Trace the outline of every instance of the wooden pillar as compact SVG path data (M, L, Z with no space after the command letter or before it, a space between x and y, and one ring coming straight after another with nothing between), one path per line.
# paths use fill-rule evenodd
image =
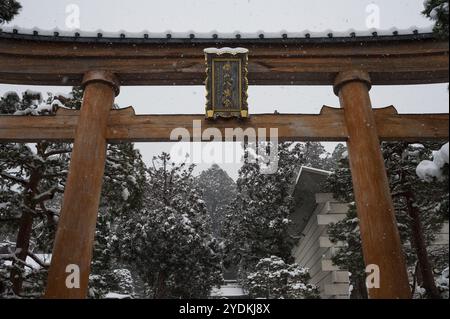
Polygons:
M352 174L353 186L359 220L365 265L378 265L380 272L380 283L379 288L369 288L369 298L410 298L411 294L407 274L405 259L397 227L393 205L379 140L372 109L369 93L371 83L369 75L362 71L347 71L339 74L335 81L334 91L339 96L341 105L344 109L344 115L349 137L347 141L350 166Z
M82 106L75 136L68 178L66 183L61 214L56 235L45 297L50 298L73 298L78 299L87 297L88 283L99 203L102 185L106 155L106 132L108 117L113 104L115 95L119 94L119 82L113 74L102 71L93 71L85 74L83 85L85 89ZM77 288L77 269L79 269L79 288ZM69 286L65 283L69 282Z

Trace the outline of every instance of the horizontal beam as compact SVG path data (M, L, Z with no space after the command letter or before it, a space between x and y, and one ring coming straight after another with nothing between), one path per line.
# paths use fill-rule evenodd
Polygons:
M194 136L193 126L195 121L200 122L202 132L206 129L217 128L220 132L223 141L228 129L253 129L258 133L258 129L265 128L265 134L269 135L269 128L277 128L279 141L346 141L348 137L344 119L344 110L324 106L319 115L303 114L256 114L245 120L229 119L208 120L202 115L135 115L132 107L120 110L111 111L107 131L107 138L110 143L123 142L169 142L172 131L178 128L185 128L192 140ZM36 142L44 140L53 141L73 141L80 111L59 109L55 116L0 116L0 142ZM449 131L449 114L398 114L394 107L390 107L374 110L378 133L381 140L387 141L400 140L415 142L422 140L437 140L448 139ZM211 140L209 136L203 140Z
M420 84L449 82L449 42L435 39L431 36L403 37L348 38L344 41L330 39L312 40L305 39L263 40L236 39L225 42L221 40L147 42L143 41L91 41L71 40L45 41L33 40L33 37L24 38L6 37L6 34L0 34L0 83L35 85L79 85L84 73L90 70L108 70L117 74L123 85L203 85L205 78L205 61L203 49L207 47L232 46L242 46L249 49L249 85L332 85L334 79L339 72L357 67L370 73L373 85Z

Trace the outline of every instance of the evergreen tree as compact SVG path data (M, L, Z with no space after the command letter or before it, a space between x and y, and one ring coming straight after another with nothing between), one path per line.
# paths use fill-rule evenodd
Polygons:
M425 9L422 13L435 22L434 31L440 38L447 39L449 38L449 0L425 0L424 3Z
M281 258L274 256L259 260L256 265L254 272L249 273L244 282L244 286L248 293L250 298L281 299L305 299L318 298L319 293L317 287L308 283L311 278L307 269L301 267L297 264L286 264Z
M219 244L211 235L210 224L204 202L201 198L201 192L196 188L194 176L192 176L193 166L187 167L183 164L178 165L170 161L170 156L164 153L154 159L153 166L148 169L148 179L144 207L139 213L122 217L119 223L117 249L121 258L133 266L146 285L146 295L151 298L204 298L209 296L212 287L221 284L221 256Z
M59 214L59 203L54 200L55 196L63 191L67 170L68 157L71 150L70 144L41 142L33 146L24 144L10 143L0 145L0 171L2 191L1 195L3 202L0 209L2 217L2 227L7 241L11 243L13 236L17 233L14 246L10 247L10 251L14 253L10 256L11 266L2 265L11 270L9 278L4 278L8 285L5 289L7 294L13 290L15 294L39 294L43 291L42 279L47 266L39 259L35 253L41 251L47 252L51 245ZM40 93L25 91L20 99L16 93L10 92L6 93L0 100L0 113L4 114L31 115L38 115L52 113L60 103L52 94L44 101ZM27 262L28 256L43 267L38 271L34 271ZM25 281L25 288L22 293L22 286Z
M131 215L139 213L143 206L143 198L145 186L145 165L139 151L135 149L133 143L108 144L104 179L95 236L95 241L89 288L90 297L101 298L110 292L134 295L134 283L129 266L125 261L120 259L114 247L120 242L121 238L116 235L121 220L131 218Z
M4 23L9 22L12 20L15 15L17 15L22 7L18 1L14 0L1 0L0 3L0 25Z
M431 251L426 249L434 239L434 235L442 226L444 221L448 219L448 189L443 188L442 184L431 187L418 179L415 173L417 164L423 159L431 157L431 145L424 146L420 144L394 143L382 143L382 149L390 185L392 191L397 223L407 262L414 278L420 278L426 289L429 296L437 297L432 276L432 264L442 266L443 255L448 255L448 251ZM334 171L327 182L328 189L339 199L345 202L351 203L347 218L331 226L329 230L330 238L334 243L341 241L347 243L333 258L333 262L342 268L350 271L352 275L351 279L354 287L354 295L366 297L364 265L359 234L359 229L354 202L350 172L346 157L341 162L341 167Z
M304 165L310 167L319 169L326 170L332 169L332 163L330 155L325 149L322 143L316 142L307 142L303 144L304 152L302 156L304 160Z
M226 220L224 224L225 243L226 251L225 266L229 267L238 264L241 278L245 279L247 273L253 271L260 260L269 256L276 255L286 263L292 263L291 249L295 239L288 234L289 218L294 206L292 195L292 186L302 165L311 166L322 168L323 157L321 153L323 149L316 143L283 143L278 146L278 170L273 174L265 174L260 171L261 162L246 161L240 170L237 182L238 197L227 209ZM251 155L247 149L247 157Z
M55 143L41 142L34 145L16 144L0 144L0 186L2 190L0 194L1 241L9 259L13 261L12 265L2 263L0 274L4 280L4 294L11 291L11 281L7 270L12 271L15 281L15 291L23 296L41 296L44 290L48 264L38 260L42 265L36 272L24 263L27 257L37 258L35 252L47 253L51 252L61 204L71 149L71 145L66 143ZM104 181L96 233L96 237L90 282L90 297L102 297L109 292L123 293L131 290L125 287L122 291L117 281L119 275L127 272L112 252L111 247L116 229L118 216L126 215L142 206L143 190L145 183L145 167L140 154L131 143L108 145ZM53 114L59 106L80 109L84 90L75 86L70 94L47 94L48 98L44 100L40 93L27 90L20 99L15 92L10 92L0 99L0 114L39 115ZM24 277L26 286L21 292L21 277ZM21 253L14 254L17 247Z
M330 160L332 164L330 168L330 169L334 169L339 168L341 160L344 159L348 156L347 149L345 145L341 143L339 143L335 148L331 156Z
M236 183L229 177L227 173L216 164L214 164L208 169L202 172L197 179L198 185L203 192L203 198L205 201L206 207L211 220L211 226L214 237L221 237L221 233L223 218L224 220L225 208L236 198Z
M357 217L357 213L355 203L351 203L346 218L342 221L329 226L328 233L331 241L335 244L339 242L343 243L345 246L339 249L332 257L332 263L343 269L349 271L350 275L350 280L352 287L351 294L351 298L356 299L367 299L368 297L366 285L365 286L366 275L359 229L359 221Z

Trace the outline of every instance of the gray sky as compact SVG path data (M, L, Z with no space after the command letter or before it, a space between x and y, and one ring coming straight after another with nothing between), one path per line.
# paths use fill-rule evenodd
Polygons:
M75 4L80 8L80 29L88 31L102 30L109 31L126 30L132 32L147 30L154 32L164 32L168 30L176 32L194 31L201 32L215 31L224 32L255 32L259 31L274 32L281 30L296 32L307 29L314 32L320 32L325 30L344 31L350 29L363 30L367 29L366 19L371 13L366 11L374 3L379 10L379 19L380 29L389 29L395 27L405 30L411 26L426 27L433 24L420 14L423 8L423 0L382 0L376 1L354 0L319 0L315 1L283 0L274 1L264 0L171 0L159 1L129 0L125 1L113 0L20 0L24 10L8 25L16 25L23 28L51 29L57 27L63 30L69 29L66 25L68 5ZM275 109L282 113L318 113L322 105L338 106L338 100L334 95L330 87L282 86L257 87L253 86L249 88L249 107L251 113L272 113ZM123 87L116 101L122 107L133 105L137 113L203 113L205 102L204 87L200 86L189 87L177 86L175 87ZM372 88L371 95L374 107L394 105L400 113L448 113L448 93L446 84L430 85L385 87L379 86ZM152 156L164 150L168 152L172 144L164 143L139 143L138 146L148 164ZM44 92L69 92L69 87L36 87L32 89ZM220 165L226 169L232 177L236 179L239 163L225 165L217 159ZM0 95L9 90L23 91L29 87L0 84ZM209 167L212 163L199 163L199 170ZM334 144L328 144L327 149L331 150Z

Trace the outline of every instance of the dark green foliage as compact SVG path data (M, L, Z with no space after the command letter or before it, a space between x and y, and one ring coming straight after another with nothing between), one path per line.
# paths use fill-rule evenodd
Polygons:
M449 38L449 0L426 0L424 3L425 9L423 12L424 15L436 22L435 23L434 31L438 37L445 39Z
M17 15L22 7L18 1L14 0L0 0L0 25L4 23L9 22L12 20L15 15Z
M127 267L132 267L118 257L119 253L115 249L115 245L122 239L117 236L117 230L121 220L130 218L134 214L138 214L142 208L145 183L145 166L140 153L131 143L108 145L104 179L98 219L96 229L95 243L90 280L90 296L96 298L102 298L109 292L124 294L134 294L134 289L130 271ZM126 277L118 281L120 273ZM127 284L125 286L119 283Z
M139 213L121 217L117 232L117 248L121 258L135 267L137 273L146 284L146 296L150 298L204 298L208 297L212 287L221 284L221 253L218 242L210 234L210 223L203 200L192 175L193 166L187 167L183 164L178 165L170 161L170 156L164 153L155 159L153 167L149 168L145 204L143 209Z
M250 298L279 299L305 299L318 298L318 288L308 283L310 279L309 271L301 267L297 264L286 264L281 258L274 256L259 260L255 267L254 271L248 274L244 281L244 286L248 292Z
M10 284L9 271L13 268L24 278L21 296L38 296L43 293L46 276L46 268L45 261L40 260L43 254L50 252L59 216L60 202L68 169L69 155L71 151L71 144L42 142L34 145L13 143L0 144L0 185L1 189L0 198L0 226L1 232L0 239L7 250L12 254L18 246L22 252L28 245L28 251L24 251L25 255L15 254L8 260L13 262L12 266L2 265L2 273L4 282ZM9 92L0 99L0 114L38 115L51 113L59 102L51 95L44 101L40 93L25 91L20 99L17 93ZM25 259L27 254L34 257L42 266L31 268L24 264L14 257ZM31 239L16 243L16 237L19 229L26 229L25 225L31 225L31 231L25 231ZM3 293L10 295L11 291L6 289Z
M22 216L27 213L33 213L33 229L30 242L30 252L39 253L50 253L52 248L70 158L71 144L42 142L34 145L20 144L0 144L0 171L3 175L0 181L1 191L0 195L1 241L9 244L9 249L14 251L15 241ZM111 291L127 294L115 285L114 275L117 268L125 271L112 252L111 246L118 216L127 215L129 211L141 209L143 200L143 189L145 182L145 167L139 151L135 150L132 143L108 145L104 182L96 233L90 290L90 297L101 297ZM49 94L45 102L39 92L27 91L20 98L16 93L10 92L0 99L0 114L38 115L52 113L56 110L55 106L64 103L65 107L80 109L83 92L81 88L74 88L69 95L57 95ZM42 294L45 286L47 266L33 272L25 271L26 279L23 294L37 296ZM33 201L33 199L43 192L45 196ZM35 181L32 187L28 185L31 180Z
M203 198L205 201L206 207L211 220L211 225L212 231L215 237L221 237L222 225L225 213L225 208L235 200L236 196L236 184L228 175L225 171L215 164L207 170L203 171L197 179L198 186L203 192Z
M433 242L436 233L441 229L444 222L448 220L448 180L430 183L420 180L416 174L416 168L420 161L432 157L431 150L440 148L439 144L433 143L423 144L409 144L400 142L382 143L382 148L395 208L398 227L410 272L414 275L417 258L416 252L410 243L414 235L411 229L411 219L407 200L413 200L415 206L420 210L420 221L423 226L425 239L427 245ZM349 270L352 274L351 279L353 286L363 294L365 277L358 222L354 201L350 171L346 156L340 162L340 167L334 171L327 181L328 191L333 192L336 198L344 202L351 203L347 218L340 222L330 226L329 231L330 239L335 243L339 241L345 242L346 246L340 249L333 259L334 263L343 269ZM429 256L438 273L448 266L448 247L444 249L429 250ZM442 260L447 259L446 263Z
M259 162L246 162L240 170L237 182L237 189L238 193L236 201L229 206L224 227L226 255L225 262L225 267L238 266L240 279L245 280L247 274L254 271L257 264L260 260L273 255L277 256L287 264L292 263L291 250L296 239L290 236L288 229L290 222L290 215L294 208L294 202L292 196L292 186L295 182L299 170L302 165L314 167L323 167L324 160L322 156L324 151L319 143L286 143L278 144L278 169L272 174L265 174L261 171Z

